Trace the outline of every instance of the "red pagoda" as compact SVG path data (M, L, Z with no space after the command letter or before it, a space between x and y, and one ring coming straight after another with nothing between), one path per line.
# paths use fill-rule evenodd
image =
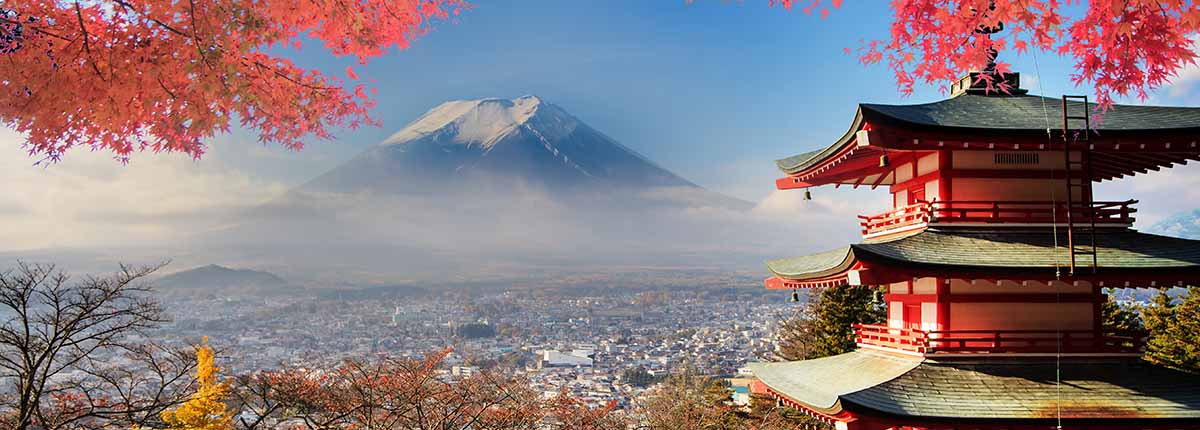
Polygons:
M776 161L786 176L776 181L778 189L804 189L825 185L889 189L893 208L881 214L860 216L863 242L823 253L769 262L768 289L832 288L869 285L886 290L887 324L855 326L857 350L821 359L752 365L762 390L786 404L843 429L1200 429L1200 376L1140 361L1144 338L1138 333L1114 333L1102 326L1101 309L1107 288L1164 288L1200 285L1200 242L1134 231L1135 200L1100 202L1092 199L1092 184L1200 160L1200 108L1116 106L1096 125L1087 118L1095 106L1070 97L1055 99L1025 94L1015 73L1004 76L1014 89L1005 94L983 89L974 75L954 83L950 99L919 105L860 104L848 131L828 147Z

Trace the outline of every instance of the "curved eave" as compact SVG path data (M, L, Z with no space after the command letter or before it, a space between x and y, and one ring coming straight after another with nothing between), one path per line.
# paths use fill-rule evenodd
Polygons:
M1104 233L1098 236L1100 267L1094 270L1080 259L1075 275L1071 275L1066 250L1050 250L1053 245L1052 234L1035 232L949 231L926 230L881 242L853 244L843 248L811 255L770 261L766 264L774 277L767 279L764 285L769 289L813 288L844 285L880 285L920 277L946 277L997 280L1059 280L1095 282L1104 287L1161 288L1200 284L1200 241L1173 238L1130 231ZM1058 242L1066 244L1063 236Z
M781 279L799 281L820 279L844 273L852 266L855 260L851 245L839 249L813 254L807 256L772 260L767 262L767 267L770 272Z
M965 149L972 143L1005 150L1027 150L1031 143L1044 141L1047 127L1061 129L1061 101L1032 95L988 96L964 94L935 102L911 105L859 104L850 128L837 140L825 148L777 160L775 165L788 176L777 180L778 189L799 188L829 184L888 184L887 180L869 176L879 173L878 169L865 168L867 159L882 153L881 148L920 150ZM1105 114L1103 121L1092 125L1097 132L1093 145L1093 181L1105 181L1157 170L1200 159L1200 108L1118 105ZM873 136L870 142L859 142L864 131L874 129L890 135L877 139ZM938 140L937 146L924 145L896 148L896 141L910 142ZM1042 102L1053 114L1048 125L1042 109ZM1083 124L1072 124L1072 128L1082 128Z
M838 153L845 147L855 140L856 133L861 130L865 122L863 115L862 104L856 108L855 116L850 127L843 136L824 149L800 154L794 156L776 160L777 167L786 174L793 175L801 173L805 170L816 165Z
M775 395L810 410L833 417L844 413L842 396L869 389L897 378L918 367L924 359L885 352L860 349L852 352L816 359L786 362L766 363L749 363L752 373Z

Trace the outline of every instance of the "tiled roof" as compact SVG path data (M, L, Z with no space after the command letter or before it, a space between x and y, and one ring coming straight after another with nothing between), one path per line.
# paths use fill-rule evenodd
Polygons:
M868 350L861 350L850 353L810 360L772 363L752 363L748 365L756 377L774 391L817 410L836 413L840 409L839 400L844 395L873 387L899 377L920 365L923 359L919 358Z
M768 269L776 275L790 279L807 279L834 274L846 268L846 263L852 260L850 247L843 247L838 249L810 255L804 257L773 260L767 262Z
M867 119L885 118L921 126L1000 130L1018 130L1044 133L1048 125L1053 128L1061 128L1062 99L1029 95L1009 96L965 94L932 103L907 105L860 104ZM1092 126L1102 134L1107 131L1168 130L1178 129L1183 130L1200 128L1200 108L1156 106L1114 105L1112 109L1105 112L1101 121ZM1085 112L1081 102L1069 102L1069 112ZM1088 113L1095 109L1095 104L1088 104Z
M893 241L852 245L857 255L864 253L910 263L987 268L1051 268L1069 264L1069 255L1066 249L1067 240L1065 229L1058 229L1057 242L1051 229L1021 231L957 229L929 230ZM1200 268L1200 241L1149 234L1126 229L1102 231L1096 233L1098 265L1102 268L1139 269ZM1088 243L1087 235L1078 235L1077 242Z
M1200 376L1156 366L1136 359L1106 359L1064 358L1060 366L1051 358L1019 358L960 361L937 361L861 349L847 354L813 360L778 363L759 363L751 365L756 376L775 393L823 413L835 414L844 410L867 411L886 416L938 419L1015 420L1043 419L1061 417L1068 420L1157 418L1175 420L1200 418ZM1057 383L1056 372L1061 369L1061 383Z
M996 360L965 362L942 362L926 361L903 375L872 387L842 396L842 401L894 415L953 418L1037 419L1061 417L1065 419L1123 418L1200 418L1200 376L1156 366L1139 360L1092 360L1066 359L1060 367L1051 359ZM1061 383L1056 383L1056 372L1061 368Z
M919 128L955 129L969 131L1001 130L1011 132L1045 133L1046 128L1061 128L1062 99L1028 95L995 95L964 94L932 103L905 105L860 104L849 131L827 148L776 160L777 167L789 174L800 171L817 163L847 144L863 122L887 122ZM1091 125L1101 134L1108 132L1134 132L1144 130L1162 131L1179 130L1200 130L1200 108L1155 106L1114 105L1112 109L1104 113L1102 121ZM1072 112L1084 112L1079 102L1073 102Z
M767 266L775 275L790 279L805 279L832 274L831 270L844 270L852 260L878 261L909 266L922 265L948 269L1000 271L1049 270L1070 264L1065 229L1059 229L1056 245L1054 233L1049 229L1019 231L998 229L931 229L890 241L855 244L846 249L800 257L770 261ZM1132 230L1102 230L1097 233L1097 260L1101 271L1146 271L1171 269L1200 270L1200 241L1142 233ZM1076 238L1087 244L1087 236Z

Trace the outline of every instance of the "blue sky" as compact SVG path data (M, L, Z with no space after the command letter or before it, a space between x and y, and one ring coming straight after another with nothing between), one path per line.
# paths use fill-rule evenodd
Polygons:
M697 2L628 0L578 1L479 1L454 23L444 23L409 50L373 62L358 73L379 80L378 115L384 127L342 132L336 144L318 143L304 153L284 156L288 159L319 158L318 162L270 166L286 181L300 181L317 172L309 169L348 157L398 129L428 109L446 100L534 94L561 106L588 123L670 169L702 185L752 200L771 192L772 160L827 143L844 132L858 102L911 103L931 101L943 97L936 87L920 86L911 97L901 97L886 66L864 67L842 49L859 47L860 41L886 37L890 12L875 2L850 2L826 19L768 6L767 0ZM1033 55L1003 57L1033 85L1025 85L1048 94L1089 93L1068 83L1070 64L1054 54L1041 53L1035 68ZM295 56L300 63L338 73L353 61L332 59L311 46Z
M535 95L562 107L589 124L667 168L703 186L754 202L773 192L774 159L826 145L845 131L859 102L920 103L943 98L937 87L919 86L911 97L901 97L886 66L864 67L842 49L860 47L860 41L886 37L890 12L881 2L848 2L827 19L768 7L768 0L723 1L643 0L474 0L475 8L440 26L409 49L355 68L360 76L378 79L379 101L375 113L384 126L339 132L335 142L315 141L300 152L259 145L253 135L240 131L213 139L208 155L199 162L173 155L137 154L129 167L116 166L104 155L77 149L62 162L48 168L31 166L14 132L0 133L0 180L31 191L0 196L0 215L45 221L64 211L64 203L104 195L119 195L144 215L214 210L259 202L322 173L396 131L427 110L446 100ZM1028 55L1005 54L1001 57L1021 73L1026 87L1048 95L1091 94L1068 83L1071 64L1053 54ZM1200 70L1191 67L1175 86L1156 93L1151 103L1197 105ZM314 44L290 55L301 64L340 74L354 60L331 58ZM1200 178L1196 167L1188 166L1179 175L1147 180L1164 186ZM1109 188L1114 197L1146 185L1118 184ZM81 209L69 209L66 215L73 219L91 218ZM1170 210L1183 209L1180 199L1166 200ZM44 237L32 235L27 244L43 244Z

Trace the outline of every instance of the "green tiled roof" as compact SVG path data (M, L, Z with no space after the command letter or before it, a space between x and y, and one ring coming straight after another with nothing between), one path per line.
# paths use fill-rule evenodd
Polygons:
M776 165L786 173L791 174L815 164L848 143L863 121L872 122L888 122L911 127L968 130L1001 130L1011 132L1045 133L1048 118L1050 128L1061 128L1061 99L1029 95L995 95L963 94L932 103L907 105L861 104L858 108L851 129L827 148L777 160ZM1163 131L1174 130L1200 130L1200 108L1186 107L1117 105L1103 115L1102 121L1093 125L1102 135L1106 132L1133 132L1145 130ZM1070 108L1072 112L1083 112L1083 107L1076 102Z
M960 228L932 229L890 241L854 244L847 250L833 251L801 257L770 261L767 266L775 275L790 279L805 279L830 275L833 271L847 267L852 260L877 261L908 266L916 265L949 269L999 272L1014 271L1046 271L1069 264L1065 229L1059 229L1056 247L1054 235L1050 229L1017 231L999 229L987 230ZM1097 259L1101 272L1115 271L1200 270L1200 241L1142 233L1133 230L1122 229L1097 231ZM837 252L842 252L842 259L838 261ZM1086 236L1079 238L1086 243Z
M836 413L840 407L839 401L842 396L879 385L899 377L920 365L923 359L867 350L860 350L850 353L810 360L772 363L750 363L749 367L757 378L773 390L817 410Z
M810 255L805 257L774 260L767 262L768 269L776 275L790 279L803 279L819 277L833 274L845 269L845 265L852 260L849 246L838 249Z
M907 263L986 268L1005 268L1024 269L1051 268L1069 264L1069 255L1066 248L1067 240L1065 229L1058 229L1056 248L1054 235L1050 229L1035 231L977 230L930 230L893 241L852 245L857 255L865 253ZM1145 269L1200 268L1200 241L1142 233L1133 230L1097 231L1097 262L1102 269ZM1087 242L1087 235L1078 235L1077 241Z
M1062 99L1028 95L1013 96L964 94L933 103L905 105L861 104L864 114L869 120L881 117L914 125L936 127L947 127L973 129L1014 130L1044 133L1047 126L1047 114L1051 128L1061 128ZM1102 134L1106 131L1175 130L1200 129L1200 108L1155 106L1114 105L1112 109L1104 113L1102 121L1092 126ZM1082 103L1070 101L1068 109L1072 112L1084 112ZM1089 113L1095 108L1095 104L1088 104Z
M843 401L890 414L931 417L989 419L1032 419L1057 417L1060 411L1063 419L1138 418L1200 419L1200 376L1156 366L1137 360L1093 360L1065 359L1061 366L1061 384L1056 384L1056 362L1052 359L1021 359L963 362L940 362L926 361L905 374L878 385L843 396Z
M1054 418L1060 412L1066 420L1144 419L1200 420L1200 376L1155 366L1136 359L1108 359L1064 358L1061 367L1061 384L1056 383L1056 364L1053 358L1013 358L998 360L937 361L867 350L858 351L815 360L750 365L755 375L775 392L820 412L837 413L844 409L901 417L922 417L927 419L970 420L995 423L999 420L1032 420Z

